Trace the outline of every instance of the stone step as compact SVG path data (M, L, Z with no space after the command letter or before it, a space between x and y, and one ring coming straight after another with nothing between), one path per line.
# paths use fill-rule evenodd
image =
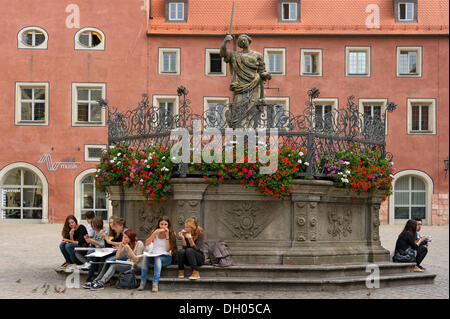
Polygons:
M209 265L202 266L199 270L202 277L214 277L253 278L282 279L295 278L316 278L318 279L329 278L367 276L373 271L366 266L370 264L326 265L271 265L235 265L228 267L217 267ZM375 264L379 267L380 274L385 275L395 274L412 273L415 263L393 263L387 262ZM177 265L171 265L162 269L161 277L175 277L177 274ZM186 267L186 275L189 275L191 272L190 268Z
M209 291L213 290L244 291L255 291L259 290L270 291L337 291L350 290L367 289L366 282L368 276L328 278L324 279L312 278L311 279L301 278L272 279L266 278L247 278L225 277L218 277L210 278L202 276L200 279L195 280L161 277L159 283L159 287L161 291L168 290L202 290ZM400 274L381 275L379 280L380 288L408 285L432 284L436 275L428 273L404 273ZM151 284L147 283L146 289L151 289Z

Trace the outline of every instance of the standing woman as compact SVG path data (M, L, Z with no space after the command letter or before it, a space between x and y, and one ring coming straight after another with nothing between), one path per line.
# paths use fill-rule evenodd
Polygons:
M426 237L421 237L416 243L417 222L414 220L408 220L403 230L398 237L395 248L394 261L397 254L404 255L408 249L414 251L416 265L414 268L414 272L425 272L420 265L422 261L425 257L427 253L426 247L420 245L422 241L426 240Z
M197 222L192 218L190 218L185 221L185 229L178 233L181 238L183 248L179 250L177 255L178 263L178 278L184 278L184 265L191 266L193 270L192 274L188 279L199 279L200 277L198 269L200 266L204 264L205 259L203 250L204 248L204 242L206 239L206 234L203 228L199 226Z
M176 236L169 219L167 216L162 216L158 221L154 230L145 242L145 247L153 243L153 247L151 253L158 254L160 255L154 257L144 256L141 274L141 282L138 290L144 290L147 280L148 268L152 264L154 264L154 274L152 282L152 292L158 292L158 284L162 267L171 264L172 260L172 256L175 256L177 252L176 240Z
M63 239L62 240L59 247L65 259L65 263L63 263L59 269L62 270L70 271L75 268L77 265L82 263L76 258L75 253L75 247L86 247L85 235L87 235L87 230L85 226L79 224L75 216L70 215L67 216L63 227L62 234Z

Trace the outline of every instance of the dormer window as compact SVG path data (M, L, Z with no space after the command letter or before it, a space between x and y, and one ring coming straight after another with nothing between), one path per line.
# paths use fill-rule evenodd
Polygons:
M279 10L278 8L279 14L279 22L300 22L300 0L279 0L278 2Z
M175 21L184 20L184 3L170 3L169 6L169 19Z
M417 22L418 12L418 1L416 0L394 0L394 10L395 18L396 22L405 23L412 23Z
M293 21L297 20L297 3L282 3L282 20L287 21Z
M414 18L414 3L399 3L399 20L402 21L412 21Z
M187 22L187 18L188 0L166 0L166 22Z

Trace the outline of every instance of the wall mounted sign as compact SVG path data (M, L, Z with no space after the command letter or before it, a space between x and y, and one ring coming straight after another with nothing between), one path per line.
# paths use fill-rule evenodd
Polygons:
M75 162L75 158L66 158L62 160L64 161L58 162L52 162L52 159L50 154L43 154L41 158L37 163L42 164L42 163L46 163L47 169L50 171L55 171L59 168L64 169L76 169L80 163L81 162Z

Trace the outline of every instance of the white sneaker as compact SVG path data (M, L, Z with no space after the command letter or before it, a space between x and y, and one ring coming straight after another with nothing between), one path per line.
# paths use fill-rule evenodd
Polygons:
M89 262L87 262L85 263L77 266L77 269L82 270L89 270L89 269L91 265Z
M69 265L65 268L65 272L67 273L71 273L75 270L73 269L77 269L77 265L75 264L71 264Z

